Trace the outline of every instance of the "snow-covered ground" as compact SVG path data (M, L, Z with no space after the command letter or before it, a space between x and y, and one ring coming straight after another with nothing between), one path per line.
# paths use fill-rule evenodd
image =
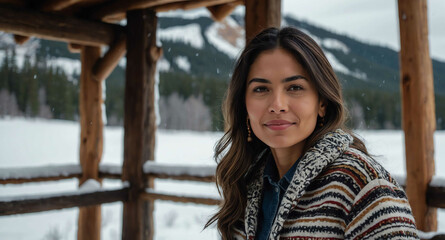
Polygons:
M80 131L79 124L75 122L52 120L31 120L16 118L14 119L0 119L0 168L24 167L65 164L77 164ZM0 217L0 239L5 240L35 239L39 240L54 239L76 239L77 217L77 209L66 209L56 211ZM156 201L155 206L155 239L219 239L215 227L202 231L203 226L211 214L215 212L216 207L191 204L184 204ZM159 130L157 136L156 161L161 163L187 165L216 165L212 159L214 144L222 133ZM358 133L364 138L371 153L377 155L377 159L392 173L396 175L403 175L405 171L404 158L403 135L402 131L362 131ZM56 182L34 183L18 185L0 185L0 198L35 194L58 193L77 190L77 180L64 180ZM121 239L122 211L122 203L103 204L102 211L102 239L116 240ZM167 192L205 195L214 197L219 196L213 183L180 182L169 180L157 180L155 188ZM123 133L122 128L106 127L104 133L104 150L102 164L122 164L122 153ZM435 133L436 167L436 174L445 178L445 131ZM445 233L445 210L439 210L439 229ZM115 180L106 180L103 187L108 188L121 186L120 182Z

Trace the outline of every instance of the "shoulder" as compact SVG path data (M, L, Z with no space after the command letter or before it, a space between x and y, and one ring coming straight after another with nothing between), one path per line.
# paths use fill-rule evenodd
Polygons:
M359 239L371 236L379 236L383 238L417 239L417 232L409 203L406 195L404 191L390 174L374 159L358 150L349 148L323 172L324 177L338 179L338 184L348 189L351 194L351 203L346 221L347 226L345 230L345 235L352 239Z
M376 181L381 183L385 183L386 185L390 185L396 188L401 188L394 178L389 174L390 173L373 158L358 150L353 148L347 148L334 162L327 167L323 174L335 174L341 176L350 180L354 182L360 190L369 184Z

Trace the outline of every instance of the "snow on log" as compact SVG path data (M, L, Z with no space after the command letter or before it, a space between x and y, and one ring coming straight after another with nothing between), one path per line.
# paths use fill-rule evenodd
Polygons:
M221 201L221 199L219 199L212 197L200 195L184 194L178 195L180 194L174 194L163 192L158 191L148 188L147 188L144 193L141 194L141 198L145 200L161 200L177 202L188 203L192 203L210 205L219 205Z
M433 177L427 189L426 196L427 205L431 207L441 208L445 208L445 178L441 177L433 176Z
M193 181L214 182L215 180L215 176L216 166L202 166L180 165L175 165L161 164L149 161L144 164L143 169L144 173L157 178L168 178L178 180L189 180Z
M17 184L29 182L49 181L66 179L73 178L79 178L82 174L80 165L76 164L68 164L66 165L50 165L35 167L4 168L0 168L0 184Z
M122 166L120 165L102 164L100 164L99 167L99 176L100 178L117 179L121 179L122 177Z
M441 208L445 208L445 178L436 176L433 176L433 177L427 189L426 196L426 201L428 206L432 207ZM406 186L406 176L397 175L393 175L393 177L405 190Z
M420 239L427 240L431 239L432 240L436 240L445 239L445 232L437 231L439 232L424 232L420 230L418 230L418 235Z

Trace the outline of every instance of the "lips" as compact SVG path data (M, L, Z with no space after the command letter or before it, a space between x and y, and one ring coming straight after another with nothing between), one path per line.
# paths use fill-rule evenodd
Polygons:
M284 120L272 120L265 123L264 126L268 127L268 128L273 130L277 130L277 131L286 129L291 126L295 124L295 122L291 122Z

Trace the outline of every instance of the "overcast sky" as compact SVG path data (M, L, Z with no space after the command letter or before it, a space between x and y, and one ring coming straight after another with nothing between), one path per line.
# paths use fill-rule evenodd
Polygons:
M398 50L400 49L398 18L397 0L297 0L282 0L282 10L283 14L289 14L300 20L305 20L316 25L333 31L339 33L346 34L362 41L386 46ZM445 0L428 0L428 13L429 33L430 53L435 58L445 61Z

